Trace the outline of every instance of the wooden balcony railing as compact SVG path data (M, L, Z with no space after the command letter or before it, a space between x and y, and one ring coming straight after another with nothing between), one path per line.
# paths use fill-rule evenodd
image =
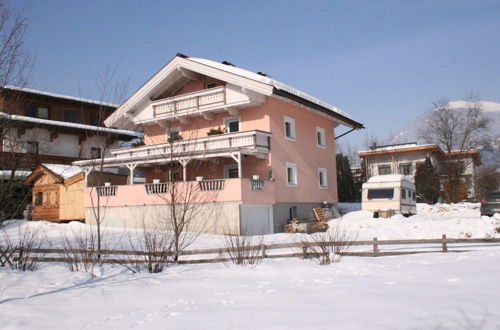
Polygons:
M219 105L221 106L226 104L226 90L225 86L218 87L177 96L159 100L152 102L153 112L154 119L162 116L171 117L184 116L205 110L211 107Z
M254 149L260 152L268 152L270 149L270 141L271 133L257 130L252 131L239 132L217 135L201 138L177 141L173 143L165 143L152 145L148 145L135 148L119 149L111 150L111 153L115 156L115 160L154 158L176 156L180 154L193 155L210 151L237 149L245 148Z

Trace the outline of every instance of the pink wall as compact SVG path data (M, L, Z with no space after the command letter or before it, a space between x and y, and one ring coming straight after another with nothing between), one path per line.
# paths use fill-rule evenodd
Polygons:
M271 152L268 160L260 160L249 155L245 158L243 164L243 177L249 177L255 173L267 180L271 169L276 182L277 202L337 202L336 169L334 134L333 130L336 124L330 117L326 117L272 97L266 97L266 102L258 107L243 109L239 111L240 121L240 130L245 131L258 129L272 133L271 144ZM184 125L179 122L173 122L171 127L181 127L181 135L186 139L204 137L210 129L224 126L223 119L232 116L225 112L216 114L213 120L209 121L201 117L192 118L190 125ZM145 126L145 143L149 144L165 142L165 129L157 125ZM293 187L286 184L286 162L297 163L298 175L298 185ZM296 132L296 141L285 140L284 132L284 116L295 118ZM208 178L221 178L222 165L233 161L227 159L225 163L216 165L211 171L204 170L200 175ZM319 148L316 143L316 126L325 129L326 139L326 148ZM320 188L318 178L318 168L327 168L328 188ZM188 175L191 179L199 173L192 173L188 170Z
M224 185L224 189L219 191L202 191L192 194L198 196L191 201L196 202L224 202L237 201L247 204L274 204L274 182L265 182L264 190L251 191L250 180L246 179L234 179L226 179ZM100 205L104 207L128 206L139 205L157 205L166 204L169 199L168 194L163 195L153 194L146 194L144 185L125 185L121 186L117 186L117 191L115 196L101 197L100 201ZM97 206L96 188L85 188L85 207ZM179 182L179 192L187 187L193 185L192 191L198 191L197 182L193 181L189 182ZM177 195L181 196L182 192Z
M271 148L271 162L273 173L276 179L277 202L337 202L336 163L336 155L333 130L336 125L333 121L317 114L273 98L268 98L264 106L269 109L270 121L270 130L273 134ZM292 141L285 139L284 130L284 116L295 118L296 132L296 140ZM298 185L293 187L287 185L285 162L296 163L298 172L297 177ZM318 147L316 143L316 126L325 129L326 139L326 149ZM328 189L319 188L318 173L319 167L327 169Z

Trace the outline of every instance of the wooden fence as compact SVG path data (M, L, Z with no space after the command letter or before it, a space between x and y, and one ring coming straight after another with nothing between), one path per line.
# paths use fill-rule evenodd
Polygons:
M240 250L253 251L258 251L259 258L305 258L311 256L311 252L307 251L307 247L320 245L339 246L343 245L356 246L371 246L371 250L343 252L341 255L375 257L425 253L448 252L464 252L477 250L478 245L485 246L497 243L500 249L500 238L447 238L445 234L439 239L379 240L375 237L371 240L357 241L306 243L301 242L273 244L268 245L262 244L240 248ZM71 262L72 258L64 257L68 255L68 249L35 249L19 251L12 249L4 249L0 248L0 267L7 266L12 263L13 258L18 258L29 253L32 260L40 262ZM230 262L229 252L236 251L229 248L208 249L185 250L180 253L180 259L175 263L184 264ZM172 252L153 253L145 251L113 250L100 250L100 262L121 264L145 262L141 257L152 255L156 256L167 255L173 256ZM71 255L80 254L82 259L96 257L96 251L84 250L71 250ZM405 246L397 248L400 250L382 251L382 246ZM413 250L408 250L408 246L428 245L425 249ZM193 256L214 255L218 255L202 258L190 258ZM274 253L274 251L296 249L296 252L285 251ZM466 246L456 246L456 244L466 244Z

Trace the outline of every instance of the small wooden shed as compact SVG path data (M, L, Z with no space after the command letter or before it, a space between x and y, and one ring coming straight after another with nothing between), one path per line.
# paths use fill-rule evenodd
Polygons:
M85 221L84 206L85 173L80 167L68 165L54 164L41 164L24 180L24 184L32 186L32 216L33 220L42 220L58 222L63 222L76 220L81 221ZM110 173L105 173L102 178L107 182L111 182L114 184L126 184L127 176ZM96 181L91 172L88 183Z

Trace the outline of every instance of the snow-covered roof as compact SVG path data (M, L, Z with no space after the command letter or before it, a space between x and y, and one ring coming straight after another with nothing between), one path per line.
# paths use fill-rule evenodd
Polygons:
M70 178L78 174L83 172L83 169L77 166L70 165L56 164L48 164L44 163L43 166L51 171L56 174L66 179Z
M415 143L410 143L406 144L401 144L388 146L384 146L378 147L374 149L368 150L359 151L358 153L371 153L383 151L389 151L403 149L416 149L429 148L433 147L438 148L437 145L433 144L421 144L419 145Z
M132 137L142 137L142 133L132 131L128 130L108 128L90 125L74 123L59 121L44 119L30 117L26 116L18 115L11 115L0 111L0 116L11 120L27 122L37 124L43 124L47 125L64 127L101 132L104 133L109 133L129 136Z
M384 175L374 176L370 178L369 178L368 182L373 183L396 182L399 182L403 180L408 181L413 183L414 181L412 177L399 174L391 174L389 175Z
M279 81L273 79L269 77L230 65L225 64L202 58L197 58L189 57L186 59L193 61L216 68L220 70L235 74L250 79L269 85L280 90L285 91L289 93L297 96L331 110L344 116L350 119L353 119L350 115L343 111L333 106L310 95L292 87Z
M31 171L21 171L17 170L19 171L15 171L14 175L15 179L23 179L27 177L31 174ZM0 170L0 178L1 180L10 179L11 175L11 170Z
M90 99L82 98L53 93L32 89L17 86L7 85L2 88L7 89L18 91L46 96L80 102L104 106L118 108L119 104L108 103Z
M148 106L151 101L162 94L171 81L172 77L181 73L185 79L191 79L189 72L198 74L202 76L209 76L241 87L266 96L271 96L288 100L335 118L340 124L356 129L364 128L363 124L353 120L349 114L321 100L265 75L256 73L227 64L221 63L206 59L189 57L183 54L178 54L133 94L112 114L105 121L105 125L131 128L135 125L133 119L137 111Z

